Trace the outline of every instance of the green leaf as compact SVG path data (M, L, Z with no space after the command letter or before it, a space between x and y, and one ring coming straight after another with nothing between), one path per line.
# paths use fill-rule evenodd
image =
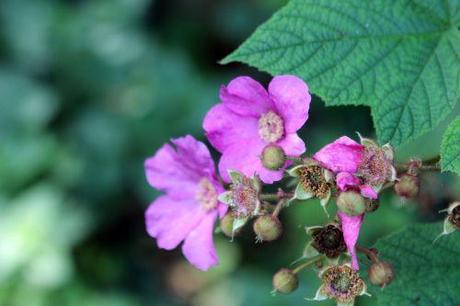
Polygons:
M381 259L391 262L395 270L395 280L382 290L374 291L378 298L378 305L386 305L399 306L416 305L420 306L429 305L436 305L451 306L460 305L460 297L458 293L460 289L460 268L460 251L459 236L455 233L440 238L434 243L435 238L442 232L442 226L439 222L434 224L424 224L412 225L399 232L379 240L375 246L379 251Z
M441 166L443 171L451 171L456 172L460 175L460 116L451 122L444 135L443 140L441 146Z
M290 73L300 76L308 83L312 92L318 95L329 105L369 105L371 109L380 142L389 142L397 146L419 136L435 127L454 107L460 96L460 2L455 0L438 1L426 0L379 0L373 1L351 0L336 1L324 0L292 0L254 32L252 36L222 62L240 61L275 75Z

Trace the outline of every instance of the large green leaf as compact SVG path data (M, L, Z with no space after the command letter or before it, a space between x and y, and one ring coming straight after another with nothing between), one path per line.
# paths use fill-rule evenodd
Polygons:
M444 236L433 243L438 234L442 231L442 226L439 222L434 224L424 224L412 225L401 231L378 241L376 247L380 253L380 257L393 264L396 274L394 281L383 290L376 291L378 305L406 306L413 305L421 306L428 305L434 305L453 306L460 305L460 281L460 268L460 246L458 233Z
M441 165L443 171L451 171L456 172L460 174L460 115L451 123L444 134L442 143L441 148Z
M257 30L254 34L222 62L240 61L275 75L287 73L298 75L305 79L313 92L321 97L329 105L340 105L349 104L370 106L379 139L383 142L391 141L395 146L414 138L432 129L452 110L460 95L460 2L456 0L376 0L372 1L352 0L333 1L327 0L292 0Z

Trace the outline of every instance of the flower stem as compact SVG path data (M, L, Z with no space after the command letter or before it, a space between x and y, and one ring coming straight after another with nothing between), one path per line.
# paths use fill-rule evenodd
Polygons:
M279 195L276 193L267 193L265 194L260 194L259 197L260 200L271 201L275 201L279 200Z
M293 273L297 274L298 272L307 267L311 265L324 258L324 255L321 254L314 257L302 264L296 267L293 271Z
M357 251L363 253L369 257L373 264L379 262L378 255L377 257L376 252L371 249L370 249L357 245L356 248Z
M280 212L284 207L287 202L285 199L281 199L276 205L274 210L272 214L272 216L276 217L277 216L278 216Z
M286 155L286 160L289 160L297 164L301 164L303 163L303 159L299 157L287 156Z

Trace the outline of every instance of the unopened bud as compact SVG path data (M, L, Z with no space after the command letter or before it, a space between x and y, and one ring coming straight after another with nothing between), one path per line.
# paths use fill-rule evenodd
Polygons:
M278 170L283 167L286 161L286 156L283 149L279 146L274 144L269 144L263 149L261 158L263 166L268 169L271 170Z
M351 190L349 191L341 192L337 199L337 206L339 210L350 216L355 216L363 214L366 210L366 206L365 199L356 191Z
M366 212L369 213L375 212L380 206L380 204L379 200L374 200L366 199Z
M398 181L395 183L394 188L395 192L401 197L406 199L410 198L414 198L418 194L419 188L419 180L417 176L406 173L402 174Z
M237 229L239 230L234 231L234 220L235 220L234 216L232 212L228 212L220 221L220 226L221 230L227 237L231 237L232 238L236 235L241 231L241 228Z
M268 215L259 216L255 221L253 225L253 229L257 237L257 241L272 241L278 239L281 235L283 231L282 225L280 221L276 216Z
M369 280L370 280L372 284L377 285L382 287L389 284L392 281L394 277L394 272L392 266L387 262L383 262L379 261L379 262L374 263L370 266L368 270Z
M286 268L281 268L273 277L273 286L276 291L282 293L287 294L292 292L298 288L298 283L299 283L297 275L291 270Z

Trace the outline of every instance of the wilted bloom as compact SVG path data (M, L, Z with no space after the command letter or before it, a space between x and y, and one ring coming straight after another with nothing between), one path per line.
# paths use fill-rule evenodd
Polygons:
M335 299L338 306L353 305L356 297L364 294L369 295L366 291L366 285L357 272L352 269L349 265L345 264L346 265L337 265L326 267L319 275L322 280L322 284L318 290L314 299L315 300Z
M231 81L227 86L223 86L220 91L220 103L214 106L207 114L204 120L203 127L210 142L222 155L219 164L219 170L224 180L229 182L228 169L237 170L248 176L258 175L264 183L272 183L279 180L283 177L283 170L270 170L264 167L261 160L262 152L266 146L275 144L281 148L287 156L299 156L305 152L305 144L297 135L297 131L303 126L307 119L311 97L306 84L300 79L294 76L284 75L273 78L268 87L268 92L257 82L249 77L239 77Z
M448 214L444 221L443 226L443 231L435 240L435 241L441 237L442 236L447 235L459 229L460 229L460 202L456 201L458 202L455 202L451 203L447 209L440 211L443 212L447 212Z
M222 193L218 196L218 200L226 204L231 208L233 215L232 236L245 225L249 218L254 217L259 215L261 207L261 203L259 197L261 186L259 179L256 175L250 178L237 171L229 170L229 176L231 179L231 183L229 187L229 190Z
M298 179L298 183L294 195L295 198L301 200L306 200L315 197L319 199L324 210L331 196L331 191L333 179L333 174L328 170L320 166L316 160L308 159L303 164L294 167L287 172Z
M224 190L216 176L214 163L206 146L191 136L186 136L171 140L176 147L166 144L156 152L154 156L146 160L145 165L146 176L150 185L166 193L155 200L148 208L145 215L147 231L152 237L156 238L158 246L163 249L170 250L175 249L183 240L182 251L188 261L201 270L206 270L219 262L213 242L214 224L218 216L223 217L227 209L226 205L218 201L218 195Z
M332 143L327 145L317 152L313 157L316 160L324 167L336 173L336 183L339 190L343 192L352 191L359 191L363 197L373 200L378 198L378 192L386 181L392 181L396 179L396 172L393 165L393 150L389 144L379 147L374 141L360 136L361 144L345 136L343 136ZM357 215L340 212L338 214L340 220L345 241L352 259L352 267L358 270L358 262L356 256L355 247L364 215L360 214ZM362 211L366 210L363 206L358 208ZM361 201L360 204L366 204ZM358 211L356 208L352 211Z
M306 228L307 234L311 236L312 240L305 249L304 254L305 257L311 257L311 255L316 255L312 248L318 253L324 254L329 258L338 258L342 253L346 251L346 247L344 239L343 234L337 223L331 223L324 226L315 226Z
M375 200L378 196L377 192L379 191L385 182L396 180L396 171L393 165L393 150L389 144L379 147L374 141L360 136L361 144L345 136L343 136L332 143L325 146L312 157L319 162L323 166L337 174L337 185L342 191L352 187L358 188L363 196Z

